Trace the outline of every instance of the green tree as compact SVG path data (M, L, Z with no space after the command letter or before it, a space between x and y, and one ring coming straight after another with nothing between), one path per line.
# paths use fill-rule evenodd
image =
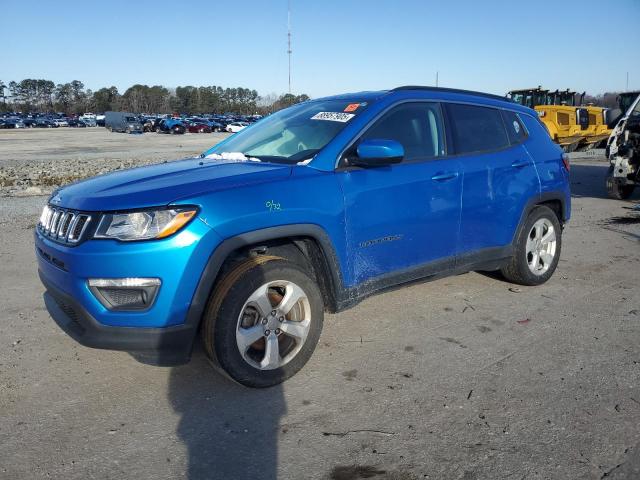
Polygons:
M71 110L71 106L74 99L74 94L73 89L70 83L66 83L64 84L58 84L55 89L54 93L54 97L56 101L56 105L57 109L63 110L64 112L68 112Z
M114 86L107 88L102 88L93 93L92 102L92 107L98 114L117 109L118 107L117 103L120 96L116 87Z

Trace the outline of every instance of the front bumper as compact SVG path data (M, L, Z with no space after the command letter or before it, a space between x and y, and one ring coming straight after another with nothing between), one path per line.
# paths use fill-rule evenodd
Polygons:
M40 278L47 290L44 297L47 308L52 317L63 330L80 343L90 347L129 351L145 362L164 365L188 362L200 316L193 313L194 296L209 258L220 242L218 235L200 220L195 218L184 230L173 236L162 240L143 242L120 242L113 240L89 240L76 246L59 245L35 231L35 247ZM89 278L123 278L127 277L152 277L161 279L161 284L153 304L147 310L110 310L104 307L86 284Z
M133 354L141 361L155 365L170 366L183 364L189 361L198 324L185 324L177 326L164 328L143 328L106 326L101 324L84 309L81 304L52 285L40 272L41 281L46 286L46 291L43 296L46 307L50 315L61 329L80 344L93 348L128 351Z

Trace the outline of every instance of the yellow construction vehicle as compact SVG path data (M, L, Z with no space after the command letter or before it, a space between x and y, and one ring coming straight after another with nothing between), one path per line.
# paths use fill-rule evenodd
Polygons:
M575 150L583 144L591 133L589 129L589 115L587 109L576 105L575 92L557 90L553 92L539 88L513 90L508 92L508 96L512 101L536 110L541 120L546 127L553 140L568 152Z

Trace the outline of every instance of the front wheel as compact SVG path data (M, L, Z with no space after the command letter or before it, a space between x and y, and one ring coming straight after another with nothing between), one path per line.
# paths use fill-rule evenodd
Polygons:
M530 286L543 284L552 276L557 266L561 252L562 228L556 214L550 208L540 205L531 211L519 233L516 241L514 254L506 267L501 270L504 277L510 282Z
M625 200L631 197L633 193L635 188L635 184L621 184L613 175L613 168L611 168L608 175L606 179L606 186L609 197L614 199L621 200Z
M229 270L215 288L204 315L202 334L206 351L210 359L219 366L234 380L248 387L264 388L279 384L299 371L308 361L316 347L322 328L324 311L322 298L318 287L307 272L293 263L278 257L264 255L248 258Z

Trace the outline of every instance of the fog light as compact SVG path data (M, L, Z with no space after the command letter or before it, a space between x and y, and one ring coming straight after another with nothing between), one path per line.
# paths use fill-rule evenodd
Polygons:
M161 283L160 279L156 278L115 278L111 279L89 279L88 284L91 291L104 307L110 310L144 310L150 308L154 301Z

